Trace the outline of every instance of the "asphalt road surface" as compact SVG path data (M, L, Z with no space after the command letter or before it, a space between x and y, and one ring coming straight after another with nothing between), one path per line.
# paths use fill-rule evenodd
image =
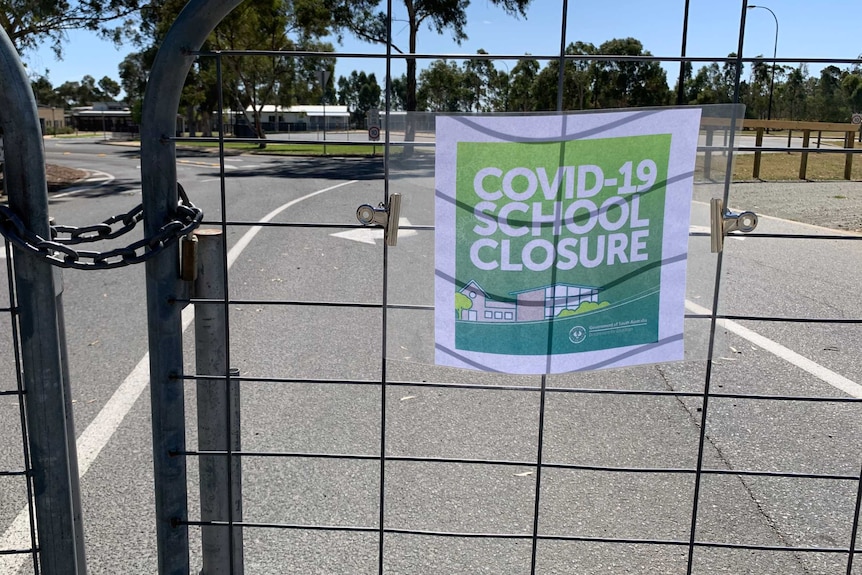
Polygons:
M370 230L354 229L356 207L384 199L381 160L229 156L226 160L226 219L234 221L325 222L344 228L262 228L247 242L238 243L252 226L230 227L230 297L245 303L230 305L230 362L247 378L323 378L334 383L242 382L242 449L250 452L358 454L370 459L334 459L251 456L242 458L244 522L271 525L244 529L246 573L377 574L381 427L381 372L387 370L385 452L392 456L492 460L507 464L388 461L385 468L385 526L390 529L531 535L534 520L537 458L540 394L511 386L540 387L541 378L494 375L433 367L433 313L420 308L389 311L383 363L382 312L376 307L272 305L268 301L378 303L383 299L383 238ZM859 404L821 401L778 401L733 397L712 398L706 407L698 396L597 393L601 390L702 392L707 368L708 320L693 318L687 324L686 362L547 377L552 392L546 394L542 461L581 466L543 468L538 532L551 537L538 542L536 573L685 573L694 487L697 459L702 410L708 408L703 467L719 471L702 476L696 540L723 544L695 548L694 573L846 574L847 555L827 551L850 546L859 475L862 454ZM76 427L78 431L88 565L90 574L156 573L150 414L144 356L147 350L144 269L138 266L99 272L64 271L64 298ZM732 320L719 326L710 382L712 393L862 399L858 325ZM848 241L752 237L728 239L721 264L721 314L842 319L862 317L857 243ZM48 161L94 171L91 183L51 198L51 212L60 223L81 225L127 211L141 200L138 150L75 140L46 141ZM384 541L385 574L530 573L530 539L463 538L389 532ZM433 231L406 229L386 264L389 303L433 305ZM392 167L391 190L403 193L402 225L433 226L433 165L417 161ZM214 155L179 153L178 178L209 221L221 218L219 168ZM702 315L712 305L717 261L706 236L691 237L687 291L688 312ZM13 525L27 501L21 476L0 476L0 549L27 547L30 540L16 541ZM0 470L21 469L20 423L16 398L0 395ZM824 235L832 231L762 216L758 232ZM692 231L703 232L708 224L707 197L720 195L720 187L701 185L692 206ZM2 390L15 388L8 328L0 331ZM186 405L189 449L196 448L195 385L189 381ZM0 556L0 574L34 571L26 556ZM190 519L198 516L197 460L189 458ZM272 524L366 527L368 532L280 529ZM483 383L489 389L435 388L397 382ZM199 531L192 526L192 571L201 569ZM186 370L194 372L193 333L186 331ZM748 475L739 471L796 472L795 478ZM824 552L776 550L782 547L823 548ZM8 303L6 283L0 289L0 308ZM734 544L759 545L762 550L734 549ZM648 474L634 468L677 470Z

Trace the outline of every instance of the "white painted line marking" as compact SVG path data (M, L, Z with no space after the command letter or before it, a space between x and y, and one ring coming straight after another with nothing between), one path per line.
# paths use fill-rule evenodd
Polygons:
M146 353L141 361L117 389L99 413L77 440L79 463L79 477L84 475L116 431L149 382L148 364L149 359ZM843 376L824 367L801 355L731 320L718 320L720 326L794 365L853 397L862 399L862 386ZM29 512L25 506L20 512L0 540L0 549L24 549L30 546ZM353 180L322 189L287 203L266 215L258 222L266 223L285 210L301 202L321 194L357 182ZM256 225L247 231L228 253L227 264L229 269L262 228ZM0 573L15 573L30 555L0 555ZM194 317L193 307L189 306L182 312L182 330L187 329ZM686 299L686 308L695 313L708 315L711 311Z
M719 326L743 338L778 357L807 372L830 385L854 398L862 398L862 385L855 382L787 348L782 345L763 336L731 320L718 320ZM694 313L710 315L710 310L694 303L686 300L686 308Z
M73 195L85 191L89 191L103 186L111 182L116 178L112 175L104 172L89 170L91 175L80 182L80 184L62 193L50 196L49 199L57 199Z
M196 166L216 168L220 168L220 164L218 163L197 161L187 160L177 160L177 166ZM237 166L231 165L229 164L225 164L225 169L234 170L241 169Z
M788 223L796 226L800 226L830 234L835 234L849 236L860 236L862 233L854 231L848 230L829 228L821 226L774 216L757 214L759 219L764 220L772 220L778 222ZM693 200L691 203L708 207L710 207L709 203ZM740 209L731 207L731 211L745 211Z
M77 440L79 477L83 477L121 424L149 382L149 357L147 353L117 389L105 405ZM28 507L24 507L0 539L0 549L25 549L30 547L30 532ZM270 212L261 219L258 223L267 223L285 210L301 202L326 192L358 182L351 180L306 195L291 201ZM227 265L229 269L263 226L255 226L248 230L230 250L227 257ZM6 575L16 573L23 563L31 557L27 554L14 555L0 555L0 574ZM185 331L191 324L194 318L193 306L187 306L182 313L182 330Z

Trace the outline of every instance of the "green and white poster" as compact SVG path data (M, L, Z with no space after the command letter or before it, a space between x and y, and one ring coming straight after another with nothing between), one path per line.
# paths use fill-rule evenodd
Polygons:
M682 360L685 279L692 182L700 117L700 109L647 109L564 115L520 116L442 116L437 119L435 328L436 364L510 373L556 373Z

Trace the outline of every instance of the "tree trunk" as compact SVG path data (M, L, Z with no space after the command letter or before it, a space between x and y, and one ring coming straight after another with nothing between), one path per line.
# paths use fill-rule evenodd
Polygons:
M189 137L195 137L196 133L195 114L194 105L187 105L187 126L189 134Z
M417 67L415 58L406 58L406 97L405 106L407 114L405 120L405 142L415 142L415 114L417 107ZM408 13L410 22L409 53L416 54L416 41L418 29L418 24L411 4L408 8ZM413 155L413 146L405 146L403 156L410 157Z
M266 136L262 124L261 119L260 112L255 105L254 116L254 127L257 138L262 140L266 138ZM258 145L258 149L266 149L266 142L261 141Z
M202 111L201 114L201 132L203 137L212 137L212 121L211 114L207 111Z

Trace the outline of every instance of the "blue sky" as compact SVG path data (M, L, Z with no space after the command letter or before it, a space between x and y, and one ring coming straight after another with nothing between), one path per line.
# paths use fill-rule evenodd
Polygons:
M471 54L482 48L492 54L519 55L528 54L549 56L559 52L562 0L532 0L527 19L510 17L488 0L472 0L468 13L467 41L455 46L448 34L440 35L427 28L421 29L418 40L418 52L438 54ZM641 41L645 49L657 56L680 56L685 0L568 0L567 43L579 40L596 44L615 38L634 37ZM862 2L855 0L768 0L752 3L769 7L775 14L779 23L778 58L858 58L862 50L862 36L859 22L862 15ZM93 32L76 32L69 35L64 60L57 61L48 47L25 54L25 61L33 72L49 71L49 78L55 86L67 81L79 81L86 73L99 79L106 75L118 81L118 63L136 47L129 45L119 48L100 40ZM723 57L737 49L740 14L743 2L735 0L690 0L687 56ZM747 10L744 56L772 55L775 41L775 20L766 9ZM383 60L341 58L336 69L336 76L349 74L353 69L375 72L382 84L385 68ZM383 53L383 47L359 42L348 37L336 51ZM393 36L396 44L407 45L406 23L395 21ZM679 63L664 63L672 87L678 74ZM400 76L404 71L403 61L397 60L393 62L393 76ZM395 19L404 18L405 9L393 0ZM808 72L816 74L821 66L811 65ZM498 63L497 68L505 69L506 65Z

